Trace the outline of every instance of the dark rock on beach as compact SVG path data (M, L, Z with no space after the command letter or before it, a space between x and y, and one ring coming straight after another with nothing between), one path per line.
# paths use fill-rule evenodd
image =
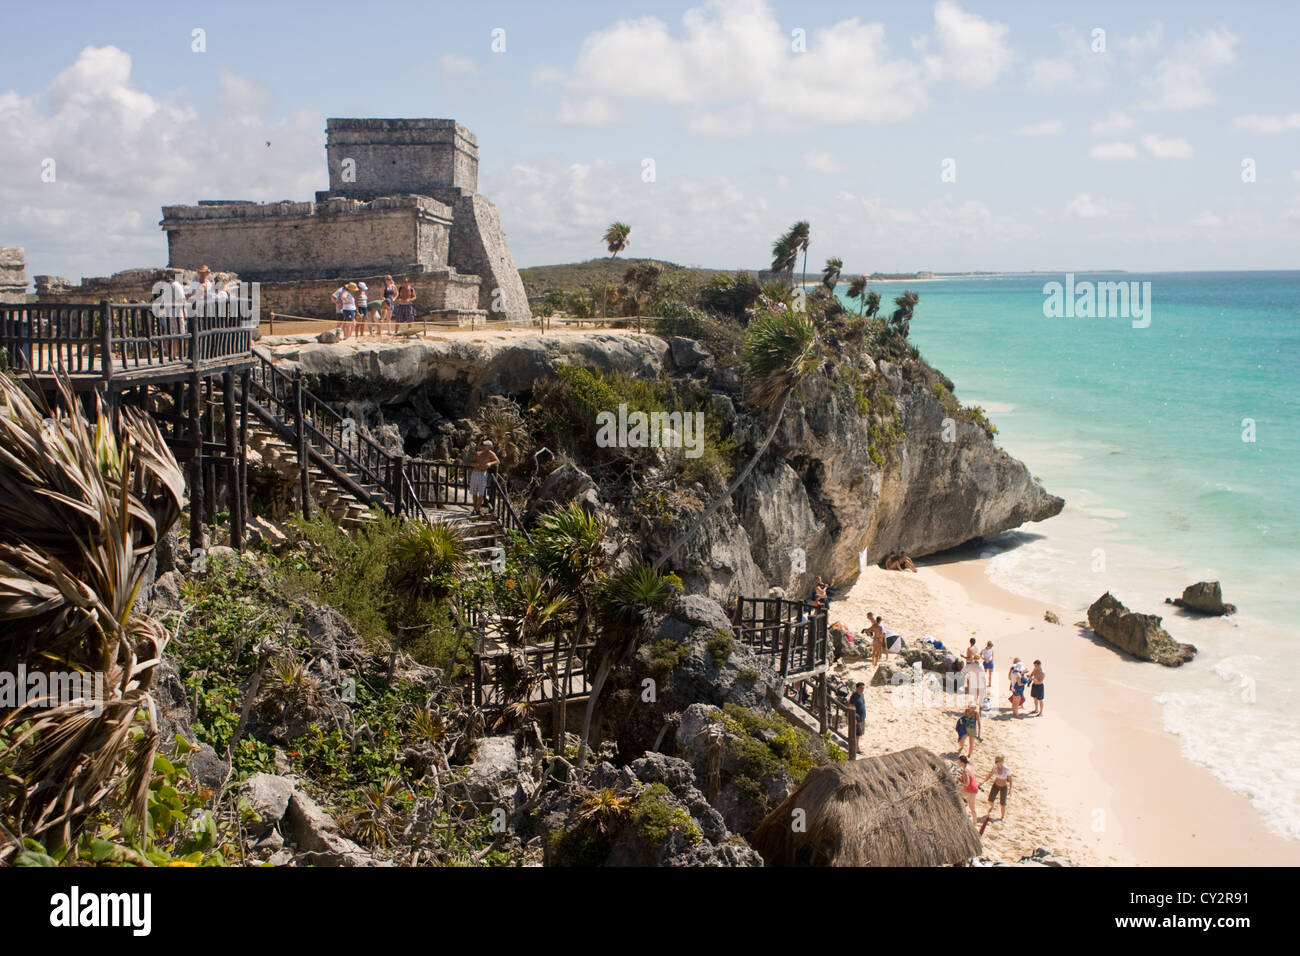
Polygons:
M1223 616L1233 614L1237 609L1235 605L1223 603L1221 589L1219 581L1213 582L1199 582L1185 588L1181 598L1167 598L1165 602L1203 615Z
M1090 629L1109 643L1142 660L1155 662L1173 668L1194 659L1196 649L1193 645L1176 642L1161 625L1161 616L1131 612L1108 591L1087 610Z

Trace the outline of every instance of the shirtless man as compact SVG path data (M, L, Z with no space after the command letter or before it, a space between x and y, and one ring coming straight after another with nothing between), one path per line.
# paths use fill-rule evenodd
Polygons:
M872 625L865 631L872 640L872 662L873 666L879 663L884 647L884 634L881 619L874 616L871 612L867 612L867 616Z
M1031 697L1034 702L1033 716L1042 716L1044 711L1044 693L1045 673L1043 669L1041 660L1035 660L1033 668L1029 675Z
M470 493L473 499L473 515L478 516L481 512L482 505L486 490L488 469L498 464L500 460L493 450L493 444L489 439L484 439L470 459L470 467L471 471L469 486Z

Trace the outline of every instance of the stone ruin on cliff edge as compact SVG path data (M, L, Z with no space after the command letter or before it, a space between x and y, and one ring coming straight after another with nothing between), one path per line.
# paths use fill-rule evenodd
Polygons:
M384 274L410 278L417 294L417 312L460 321L483 318L525 324L531 317L525 291L506 242L495 205L477 192L478 148L474 134L449 119L330 119L326 131L330 190L317 193L314 202L201 201L195 206L164 206L161 227L167 233L170 268L191 270L205 263L215 270L237 273L241 280L260 282L261 310L312 317L333 317L329 295L345 280L366 281L371 301L380 298Z

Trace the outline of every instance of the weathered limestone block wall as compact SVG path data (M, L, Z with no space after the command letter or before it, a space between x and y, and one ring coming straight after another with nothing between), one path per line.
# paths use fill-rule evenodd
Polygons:
M472 273L481 277L477 308L488 311L491 318L523 323L529 322L531 315L526 292L508 247L495 204L482 195L461 193L454 202L449 262L459 271Z
M35 276L37 299L42 303L81 303L107 300L120 303L148 303L153 301L155 284L176 279L187 285L197 274L194 270L169 268L141 268L122 271L107 277L85 277L76 285L65 278L56 276ZM231 278L238 281L240 277L232 273Z
M22 247L2 247L0 251L0 303L24 303L29 286L26 274L25 252Z
M168 233L169 265L192 269L206 263L214 270L236 270L251 281L272 282L314 278L333 272L345 275L409 271L418 264L446 263L449 248L452 209L429 196L390 196L369 202L339 198L320 203L225 203L164 207L163 229Z
M261 318L265 323L270 312L320 319L333 319L336 313L330 297L343 281L366 282L371 302L381 299L384 273L370 275L349 273L338 278L259 283ZM421 317L431 313L440 318L447 313L477 313L479 277L459 274L453 270L444 269L409 273L391 272L399 285L404 275L408 275L416 292L416 314Z
M478 148L475 136L461 125L450 119L355 119L329 118L327 122L327 153L330 183L329 195L365 199L411 193L431 196L430 189L436 187L460 188L470 193L477 191Z

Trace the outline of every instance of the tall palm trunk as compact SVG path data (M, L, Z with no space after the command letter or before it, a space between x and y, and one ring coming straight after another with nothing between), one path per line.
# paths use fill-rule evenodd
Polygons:
M668 549L654 562L653 569L658 570L686 543L691 540L703 525L725 502L729 501L734 493L747 479L754 468L773 440L781 422L792 393L787 391L763 440L740 474L732 482L723 494L717 497L701 514L686 532L670 545Z

